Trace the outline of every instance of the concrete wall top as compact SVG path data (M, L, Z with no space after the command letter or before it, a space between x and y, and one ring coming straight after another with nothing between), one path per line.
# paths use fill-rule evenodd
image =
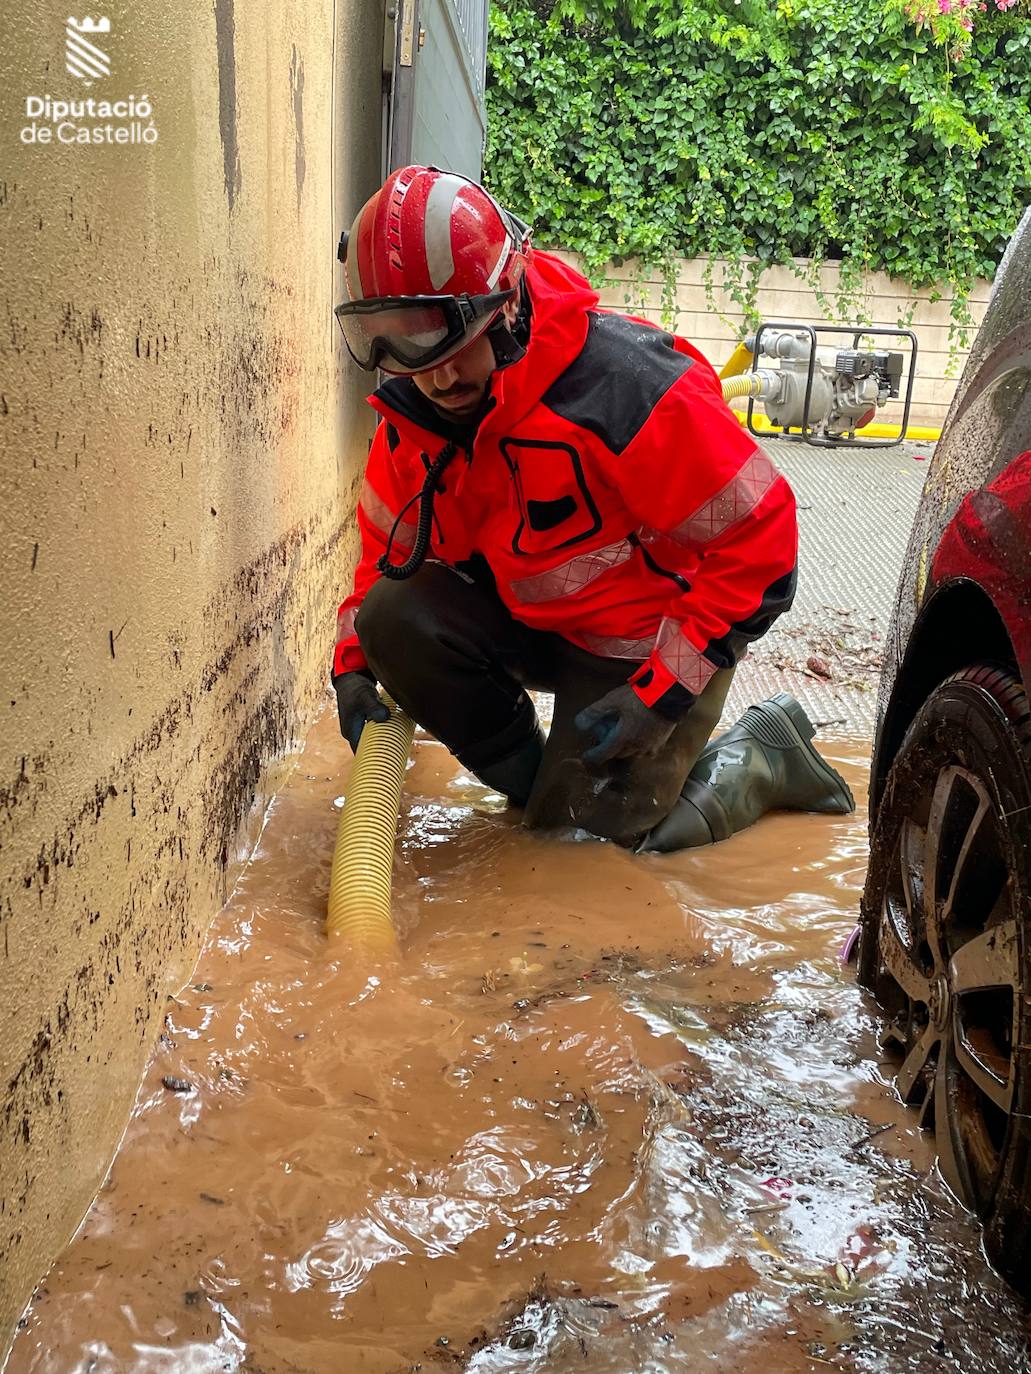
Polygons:
M942 425L975 330L987 307L992 283L982 280L975 283L967 302L974 326L956 335L952 319L952 293L927 290L915 292L904 282L880 272L864 273L855 291L841 300L841 264L833 262L815 264L797 258L793 266L767 267L760 276L757 305L761 318L813 324L866 322L889 328L908 327L917 335L918 353L911 423L938 426ZM671 326L695 343L719 369L748 328L744 308L734 296L731 276L722 260L680 259L676 261L675 288L671 293L660 270L632 260L607 266L600 289L602 303L609 308L635 313L667 325L670 304L676 316ZM889 402L879 417L890 423L901 419L901 405ZM559 251L568 260L582 267L577 255Z

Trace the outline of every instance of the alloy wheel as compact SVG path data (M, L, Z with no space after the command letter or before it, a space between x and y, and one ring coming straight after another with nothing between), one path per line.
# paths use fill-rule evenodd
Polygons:
M968 1206L982 1214L989 1205L997 1183L1014 1096L1020 969L1016 919L998 817L984 783L972 771L954 764L940 769L901 825L885 884L878 929L878 956L884 970L897 985L896 1014L881 1043L903 1056L895 1084L905 1102L921 1107L921 1124L935 1127L941 1172L949 1185Z

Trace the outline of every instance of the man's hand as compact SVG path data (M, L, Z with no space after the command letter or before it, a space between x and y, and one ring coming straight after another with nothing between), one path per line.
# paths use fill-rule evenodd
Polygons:
M379 696L373 676L362 669L340 674L332 681L336 693L341 734L356 753L362 730L367 722L386 723L390 718L389 709Z
M624 684L610 692L598 701L580 711L573 721L577 729L593 738L595 743L583 753L584 762L593 765L605 764L612 759L654 755L661 749L673 731L675 722L660 715L644 704L629 684Z

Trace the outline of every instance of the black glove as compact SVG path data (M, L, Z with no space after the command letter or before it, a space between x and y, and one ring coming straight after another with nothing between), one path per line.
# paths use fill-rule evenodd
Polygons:
M364 670L356 670L341 674L333 679L337 702L341 734L356 753L362 731L367 721L385 723L391 718L389 709L379 696L372 674Z
M623 684L577 714L573 722L578 730L591 736L596 743L582 753L584 761L592 765L604 764L613 759L653 755L661 749L673 731L675 722L660 715L644 704L629 684Z

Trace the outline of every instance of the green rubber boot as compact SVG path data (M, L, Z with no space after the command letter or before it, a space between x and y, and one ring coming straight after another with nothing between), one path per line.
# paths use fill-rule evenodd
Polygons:
M723 840L745 828L771 809L786 809L848 815L856 808L852 794L843 778L824 761L811 743L815 730L800 703L787 693L780 693L767 701L750 707L732 728L705 746L671 813L640 842L638 850L669 852Z

